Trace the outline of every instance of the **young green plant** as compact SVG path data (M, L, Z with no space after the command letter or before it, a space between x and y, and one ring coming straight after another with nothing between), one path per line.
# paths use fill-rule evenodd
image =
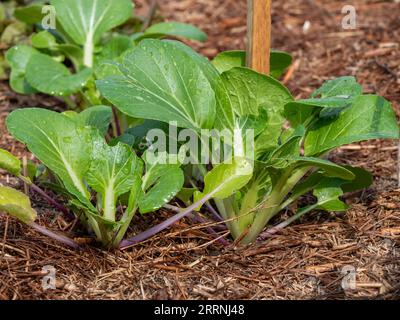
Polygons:
M69 207L87 228L94 233L97 239L105 247L118 247L128 229L132 219L137 211L143 214L154 212L172 199L181 190L184 180L183 173L179 165L168 165L161 157L149 158L145 154L141 160L128 145L121 143L109 145L104 136L110 124L112 114L111 107L95 106L81 113L68 112L64 114L37 108L16 110L7 117L7 128L15 138L24 143L27 147L56 178L57 190L69 200ZM1 161L0 168L20 177L19 171L8 161Z
M312 210L345 211L348 207L340 198L344 193L365 188L371 183L371 175L362 169L338 165L327 160L329 153L340 146L370 139L398 139L399 129L395 115L390 103L383 98L375 95L364 95L360 86L353 77L344 77L329 81L313 93L310 99L295 101L289 91L275 78L258 73L245 67L245 53L238 51L221 53L212 63L182 43L165 40L145 40L126 53L119 65L119 74L97 81L97 86L103 96L111 102L122 112L131 117L176 123L179 128L191 129L199 137L203 129L229 130L236 139L232 149L239 149L235 156L224 163L203 163L197 166L201 175L191 176L192 170L186 170L188 180L198 186L194 196L194 204L177 216L172 218L153 230L157 232L169 226L179 218L189 214L212 198L220 214L226 222L233 238L243 244L252 243L258 238L271 219L305 194L312 191L317 201L309 207L301 208L297 214L297 218ZM278 77L291 61L286 54L275 52L271 58L272 75ZM140 241L152 234L148 232L131 240L127 245ZM247 130L253 131L254 141L248 142ZM254 148L251 157L242 151L247 148Z
M160 38L170 36L175 36L202 41L206 40L206 35L201 31L190 25L179 23L162 23L152 26L143 32L128 34L118 32L117 27L121 27L132 19L133 9L133 4L131 0L50 0L54 10L48 12L50 22L53 18L55 23L54 29L44 29L42 22L46 16L42 12L43 5L39 4L34 4L15 10L15 17L21 21L35 27L37 32L32 35L31 45L25 44L18 45L10 49L7 53L7 59L12 69L10 83L13 90L22 94L43 93L61 98L73 109L79 108L83 109L90 106L105 103L95 88L94 80L108 75L112 75L114 71L111 60L118 60L124 52L146 38Z

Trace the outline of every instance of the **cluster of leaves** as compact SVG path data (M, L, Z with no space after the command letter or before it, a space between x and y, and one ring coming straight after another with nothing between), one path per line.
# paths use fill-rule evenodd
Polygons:
M337 165L325 159L329 152L343 145L365 140L382 138L397 139L399 135L399 127L392 107L384 98L374 95L363 95L361 86L351 77L344 77L329 81L313 93L310 99L295 101L288 90L278 81L272 77L260 74L244 66L245 52L225 52L218 56L212 63L181 43L173 41L146 40L127 53L119 66L119 74L96 82L101 93L121 111L132 117L155 120L164 122L176 121L180 128L192 129L199 136L202 129L231 130L233 136L235 130L242 133L242 140L235 147L246 145L246 129L255 130L254 157L250 159L244 154L237 155L228 163L218 164L210 163L213 168L207 172L208 166L204 166L195 172L203 172L202 178L197 175L187 177L198 183L194 193L194 207L205 203L205 199L213 198L220 214L227 223L233 237L245 244L255 241L269 221L273 217L306 193L312 191L317 200L312 206L300 209L298 215L317 209L332 211L342 211L348 208L340 199L344 192L354 191L367 187L372 181L370 174L361 169ZM280 69L274 61L272 70ZM291 127L285 128L287 121Z
M184 177L179 165L161 165L158 160L143 155L141 160L130 147L124 143L107 144L104 136L109 126L112 114L111 107L95 106L81 113L69 112L62 114L42 109L21 109L14 112L7 118L7 126L10 133L20 141L26 144L29 149L51 173L54 188L69 199L69 207L89 230L94 232L98 241L107 247L117 247L128 229L130 223L137 210L142 214L156 211L171 200L183 187ZM30 224L37 218L28 201L19 201L24 196L9 188L4 187L0 192L2 198L1 209L9 213L24 222ZM29 179L21 176L21 162L5 150L0 150L0 168L25 180Z
M126 247L148 237L206 205L225 221L234 239L243 244L254 242L272 218L307 193L312 192L316 203L298 210L290 221L314 210L343 211L348 207L340 198L344 193L367 188L372 182L372 176L363 169L337 165L327 160L328 153L343 145L370 139L399 139L399 127L392 107L384 98L374 95L364 95L361 87L353 77L344 77L329 81L307 99L296 101L285 86L277 80L292 61L287 53L274 51L271 55L271 77L245 67L246 55L241 51L223 52L211 62L181 42L158 39L173 35L202 40L206 37L194 27L171 23L155 25L144 32L129 36L108 32L128 20L132 11L131 1L51 0L57 11L57 31L39 31L32 38L32 46L21 45L11 49L6 55L12 67L11 84L15 91L26 93L42 92L66 97L79 93L87 106L93 106L80 113L69 111L62 114L42 109L25 109L13 111L7 119L8 130L15 138L24 143L46 168L44 173L46 184L69 199L69 208L105 247ZM167 123L177 124L177 130L190 129L195 140L201 140L202 130L229 131L235 138L231 146L236 151L229 161L218 163L209 149L209 141L198 144L210 152L209 162L200 164L202 160L187 163L181 156L188 150L187 144L181 143L176 153L154 152L155 142L148 137L148 131L156 128L170 135ZM143 214L156 211L177 196L190 206L170 219L131 239L121 242L136 212ZM0 209L33 226L36 215L25 196L7 187L0 187ZM130 127L121 136L110 139L108 133L113 112L102 101L109 102L128 118L139 120L140 125ZM6 151L0 151L0 167L15 175L33 187L32 178L21 175L21 163ZM42 17L38 4L17 10L15 15L27 23L36 24ZM137 143L144 139L149 150L143 151ZM180 159L179 165L163 160ZM249 141L248 130L253 132L254 141ZM250 147L254 152L251 156L246 152Z
M118 61L125 51L135 46L144 38L162 38L168 36L184 37L196 40L203 41L207 38L204 33L191 25L180 23L160 23L152 26L143 32L139 32L129 35L114 29L131 22L133 11L133 4L131 0L116 0L112 1L104 0L49 0L55 10L46 10L43 14L43 5L48 1L38 1L28 6L15 10L15 18L34 28L38 31L31 36L31 45L25 44L18 45L9 50L6 57L12 69L10 83L13 90L22 94L29 94L40 92L59 97L65 100L71 108L84 107L102 104L101 98L95 89L94 80L113 73L113 69L110 65L111 60ZM52 23L55 23L55 29L43 29ZM45 18L46 26L42 23Z
M29 33L32 31L29 25L17 20L14 16L14 13L18 6L24 4L24 1L8 0L10 1L2 1L0 4L0 80L4 80L8 79L8 71L9 66L5 59L4 54L6 50L18 43L22 43L27 42L29 38Z

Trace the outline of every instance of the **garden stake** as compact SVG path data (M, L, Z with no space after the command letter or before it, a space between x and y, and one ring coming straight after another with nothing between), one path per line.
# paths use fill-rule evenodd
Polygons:
M270 74L270 66L271 20L271 0L248 0L248 37L247 60L247 66L260 73L266 74Z

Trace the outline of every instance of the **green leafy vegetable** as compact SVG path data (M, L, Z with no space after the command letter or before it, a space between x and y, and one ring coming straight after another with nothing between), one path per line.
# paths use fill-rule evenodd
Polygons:
M124 75L97 81L97 85L103 96L114 104L123 112L132 117L164 121L176 121L178 126L196 129L210 128L214 120L215 110L215 95L206 77L197 64L186 54L176 49L172 43L148 39L143 41L136 47L124 55L124 60L120 70Z
M10 133L16 138L27 145L28 149L58 178L59 189L64 189L72 209L81 220L89 229L95 233L97 240L107 247L114 247L118 246L125 234L134 215L139 207L141 213L148 213L158 210L178 193L183 185L183 174L178 164L173 166L160 163L152 165L147 164L145 172L143 162L128 145L121 143L111 146L107 145L104 135L111 119L111 108L104 106L97 106L88 109L79 114L69 112L62 114L42 109L22 109L12 112L7 119L7 126ZM11 154L0 150L0 168L4 168L15 175L19 175L20 163ZM8 206L6 211L13 215L23 215L23 211L16 211Z
M365 140L382 138L395 139L399 137L399 127L393 110L388 102L381 97L362 94L362 88L353 77L344 77L329 81L313 93L310 99L295 101L287 89L272 77L262 75L244 67L245 56L239 52L222 53L211 63L183 44L171 41L145 40L126 55L120 67L121 75L97 82L99 90L121 111L133 117L158 120L164 122L177 121L180 128L194 129L198 138L200 129L228 130L235 139L231 146L243 156L233 155L221 164L213 162L213 149L209 149L207 143L201 145L202 150L211 154L207 163L190 163L186 171L186 180L197 187L192 208L213 198L220 215L225 219L233 237L245 244L254 242L272 218L306 193L312 192L317 199L316 203L302 209L289 219L288 224L311 210L343 211L348 207L340 198L346 193L370 186L372 181L371 176L361 169L335 164L325 159L330 151L343 145ZM277 53L277 69L283 71L290 59L285 60L284 54ZM179 218L172 218L151 230L161 230ZM253 154L243 153L247 146L253 146ZM212 103L197 98L213 97ZM252 131L253 143L247 141L250 136L248 130ZM176 216L181 218L187 214L187 210ZM141 239L151 231L134 239Z
M91 69L85 69L75 74L71 74L69 70L62 64L43 54L36 54L30 59L26 69L26 79L33 87L42 92L50 95L61 96L68 96L82 89L87 83L92 75Z

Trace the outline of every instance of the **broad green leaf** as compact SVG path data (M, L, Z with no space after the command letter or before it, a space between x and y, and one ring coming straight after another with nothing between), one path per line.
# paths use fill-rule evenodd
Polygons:
M343 181L339 179L325 178L327 179L323 179L315 189L313 193L318 199L317 208L327 211L333 211L335 212L346 211L349 207L338 198L343 195L343 191L340 187Z
M105 136L109 128L110 124L112 120L112 111L111 107L107 106L94 106L85 110L77 115L75 119L76 123L81 127L88 126L94 127L94 128L98 129L102 136Z
M266 110L268 114L277 113L282 114L284 106L293 99L288 89L275 79L246 68L234 68L223 73L222 77L231 99L233 108L238 116L253 115L258 115L260 107Z
M253 167L246 159L242 158L234 158L231 163L225 163L218 165L211 171L207 174L204 180L206 185L202 194L208 194L214 192L212 191L218 189L219 191L212 196L215 198L224 199L229 197L245 186L251 179L253 175Z
M74 121L70 119L65 115L43 109L31 108L33 109L20 109L13 112L7 117L7 127L9 132L17 139L27 145L28 149L47 167L58 176L68 191L86 205L90 196L83 181L84 175L90 166L91 160L92 131L86 128L79 128Z
M42 54L34 54L31 58L26 68L26 78L30 85L39 91L50 95L61 96L68 96L81 90L89 80L92 75L92 69L85 69L75 74L71 74L68 68L61 63L56 61L49 56Z
M31 40L33 47L40 49L46 49L55 47L57 44L56 39L50 32L46 31L42 31L38 33L37 33L32 36Z
M206 77L193 59L183 52L179 50L171 43L157 40L145 40L132 50L125 54L121 70L124 75L97 81L97 85L102 95L116 106L122 112L132 117L171 122L176 121L178 126L192 129L211 128L215 115L215 95Z
M239 122L244 134L246 129L258 129L255 133L256 140L255 145L257 153L261 153L264 150L275 147L281 134L283 125L285 121L283 114L284 107L288 102L293 101L293 98L288 90L278 81L268 76L260 74L250 69L236 67L225 72L221 75L226 89L230 97L230 103L237 116L241 117ZM253 121L255 119L261 121Z
M321 112L321 116L325 116L334 115L340 113L344 107L351 105L355 100L357 98L362 95L362 86L358 84L354 77L342 77L327 82L313 93L310 99L306 99L290 102L285 107L285 116L290 121L292 126L295 126L306 123L311 117L316 116Z
M95 139L93 147L93 153L89 170L86 174L87 184L94 190L101 195L102 203L103 217L108 220L115 221L116 217L116 204L119 197L124 194L130 191L134 183L135 175L140 167L140 160L129 146L121 143L113 147L108 146L102 136Z
M39 53L35 49L29 46L25 45L18 45L8 50L6 54L6 58L11 67L10 81L10 85L13 90L18 93L25 94L31 94L37 92L26 80L25 74L27 65L29 61L33 55Z
M328 81L321 86L320 88L313 92L311 98L321 98L321 99L329 97L345 96L356 97L362 94L363 90L361 85L357 83L357 80L353 77L347 76L345 77L340 77L333 80Z
M227 51L223 52L216 56L212 62L221 74L222 73L236 67L246 67L246 51ZM270 75L276 79L282 76L285 70L289 67L292 62L292 57L287 53L280 51L272 50L270 60L271 71Z
M144 33L144 35L151 35L155 34L156 35L171 36L182 37L188 39L200 41L202 42L207 41L207 36L204 32L192 25L184 23L176 22L164 22L162 23L154 24L147 29Z
M176 47L175 48L182 51L191 57L197 64L201 69L211 85L211 86L215 93L216 99L216 115L215 119L214 128L218 130L225 130L223 129L233 130L235 127L235 119L231 101L223 80L222 79L218 71L208 59L202 56L196 52L188 46L180 42L176 41L167 41Z
M55 8L58 13L57 19L69 36L73 39L76 44L84 46L85 55L84 60L85 67L93 68L93 58L94 48L104 33L122 24L131 17L133 6L131 0L116 0L112 1L106 0L51 0L50 2Z
M319 155L338 147L355 142L372 139L395 139L399 138L399 127L393 110L389 102L382 97L371 95L357 97L352 106L344 110L339 116L333 117L325 117L320 119L314 124L306 138L305 145L305 151L306 155Z
M22 193L12 188L8 187L0 186L0 211L6 212L12 216L29 225L35 221L37 217L37 212L31 207L31 203L29 197Z
M1 169L5 170L11 174L16 175L20 174L21 168L21 164L20 160L6 150L0 149L0 169Z

